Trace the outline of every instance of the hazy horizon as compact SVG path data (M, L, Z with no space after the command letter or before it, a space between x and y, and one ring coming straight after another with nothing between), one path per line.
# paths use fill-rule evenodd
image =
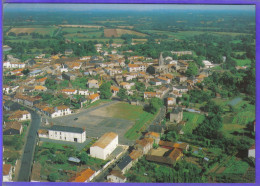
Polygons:
M53 4L42 4L38 3L26 4L16 4L5 3L3 6L4 11L82 11L101 10L99 11L113 10L126 11L124 10L131 11L143 11L166 10L203 10L208 11L206 10L214 11L212 10L219 11L223 10L238 11L255 11L255 6L253 5L198 5L194 5L172 4Z

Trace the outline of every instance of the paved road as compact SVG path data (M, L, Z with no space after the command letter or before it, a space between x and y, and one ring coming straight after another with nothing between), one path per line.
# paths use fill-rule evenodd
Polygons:
M26 142L24 150L24 153L22 157L20 171L18 177L18 181L22 181L23 182L28 181L30 180L31 170L33 159L34 152L36 143L37 135L37 131L40 125L41 119L39 115L34 111L30 109L26 109L31 113L32 118L31 127L30 125L29 131Z

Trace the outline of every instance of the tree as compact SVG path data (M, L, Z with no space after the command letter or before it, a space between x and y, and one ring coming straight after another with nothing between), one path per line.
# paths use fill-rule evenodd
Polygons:
M89 157L85 151L81 153L80 154L79 159L80 159L82 164L87 164L87 163L89 159Z
M154 67L150 65L147 69L146 72L152 75L156 74L155 73L155 68Z
M117 94L117 97L118 95L121 100L125 100L127 98L126 89L121 88Z
M111 87L111 83L109 82L105 82L100 86L99 91L100 89L100 95L101 99L109 99L112 95L110 88Z
M50 173L52 174L48 175L48 180L51 182L55 182L58 178L58 174L56 173Z
M160 108L163 104L162 100L158 98L151 98L149 102L149 107L148 105L147 111L153 114L155 114Z
M57 89L57 84L55 80L48 78L47 79L45 82L45 85L48 89L55 90Z
M25 69L21 72L25 75L26 75L31 71L29 69Z
M61 153L57 154L55 158L54 159L55 162L59 164L63 164L67 161L67 157L63 154L59 154Z
M192 62L193 63L190 63L186 72L186 75L190 77L192 76L196 76L198 73L198 68L196 64Z

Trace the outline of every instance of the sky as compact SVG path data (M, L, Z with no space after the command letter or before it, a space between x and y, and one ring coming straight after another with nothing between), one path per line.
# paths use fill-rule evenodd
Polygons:
M10 4L4 4L4 11L21 9L19 10L40 10L40 9L44 10L48 9L49 10L72 10L76 11L97 10L135 10L139 11L150 10L201 10L241 10L254 11L256 6L252 5L191 5L157 4L12 4L8 3Z

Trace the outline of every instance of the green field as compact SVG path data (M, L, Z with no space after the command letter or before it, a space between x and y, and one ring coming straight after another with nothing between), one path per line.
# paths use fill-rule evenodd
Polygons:
M135 106L124 102L120 102L109 107L109 110L107 110L112 117L134 121L135 123L125 134L124 136L128 139L133 140L137 139L141 134L141 132L145 130L146 126L145 125L153 119L154 115L144 111L142 106Z
M249 59L235 59L233 58L236 62L238 66L247 66L251 64L251 60Z
M169 39L184 39L188 37L192 37L196 35L206 34L206 33L220 36L224 35L233 36L243 35L247 35L249 34L241 33L226 32L222 32L200 31L185 31L173 32L167 31L151 30L142 30L143 32L148 33L152 33L160 35L165 34L163 35L168 35Z
M101 37L102 33L101 31L98 31L96 32L80 33L74 33L66 34L63 36L69 39L82 38L88 38L97 37Z
M223 173L226 174L233 174L231 173L240 174L244 174L247 170L249 167L248 163L243 161L236 160L235 157L232 157L228 162L226 166L225 164L226 168Z
M183 112L183 120L186 121L186 125L182 129L185 134L188 133L192 133L192 130L198 126L198 124L199 124L203 121L204 117L205 116L197 113L185 112Z
M77 27L63 27L61 31L61 32L76 33L79 31L80 32L84 32L97 31L100 29L96 28L91 28Z

